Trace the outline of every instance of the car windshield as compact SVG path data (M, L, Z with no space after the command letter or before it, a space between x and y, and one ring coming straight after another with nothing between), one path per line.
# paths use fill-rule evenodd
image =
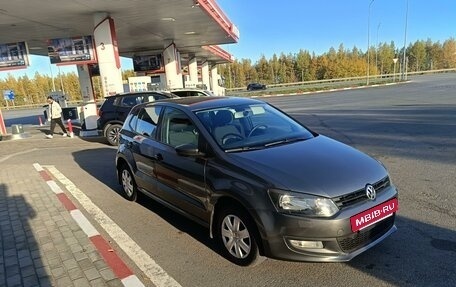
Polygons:
M220 147L227 152L233 152L253 150L267 148L272 146L286 144L297 141L306 140L312 138L313 134L303 126L283 113L268 104L246 104L199 111L195 112L196 115L200 120Z

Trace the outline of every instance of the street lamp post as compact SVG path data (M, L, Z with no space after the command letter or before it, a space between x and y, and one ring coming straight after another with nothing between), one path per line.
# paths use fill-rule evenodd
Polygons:
M55 83L52 70L52 66L53 65L49 64L51 77L52 83L52 91L55 91L56 90L55 85Z
M370 12L371 6L374 1L375 0L371 0L371 1L369 5L368 12L368 33L367 54L367 70L366 85L369 85L369 73L370 57L369 53L370 37Z
M402 74L402 80L406 80L406 46L407 30L408 12L408 0L406 2L406 7L405 24L404 41L403 53L403 57Z
M379 50L378 43L378 36L379 30L381 23L380 21L377 27L377 31L376 46L376 60L375 65L377 68L378 70L378 48Z
M58 65L58 74L60 79L61 89L62 93L65 94L64 85L63 86L63 81L60 70L60 68Z

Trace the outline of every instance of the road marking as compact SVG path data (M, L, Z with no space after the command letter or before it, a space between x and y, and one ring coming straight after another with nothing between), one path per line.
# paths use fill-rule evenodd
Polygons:
M20 155L35 151L39 150L38 148L34 148L29 150L28 150L15 153L11 154L7 156L2 157L0 160L0 162L2 162L7 160L18 155Z
M53 166L44 166L57 180L65 186L65 187L72 195L92 217L110 236L151 281L154 284L158 287L178 287L182 286L154 261L140 246L97 206L80 190L72 182ZM131 279L123 278L128 282L136 282L134 278L129 278Z
M144 285L111 247L108 242L104 239L76 206L73 203L68 197L60 188L46 171L38 163L32 164L46 182L59 200L68 211L79 226L88 236L89 239L109 266L125 287L144 287ZM56 192L57 189L62 192Z

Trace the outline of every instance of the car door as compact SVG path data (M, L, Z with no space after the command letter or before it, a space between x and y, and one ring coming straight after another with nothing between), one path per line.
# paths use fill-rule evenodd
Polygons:
M128 147L130 149L136 164L136 174L138 187L150 193L155 193L157 185L156 182L156 178L154 170L155 166L155 157L154 147L156 140L157 125L162 106L143 106L137 114L135 121L128 122L124 125L134 125L134 133L131 138Z
M201 138L198 130L190 118L182 111L176 108L170 107L166 107L162 114L158 139L159 141L154 149L156 162L155 167L155 173L158 183L157 190L163 197L163 199L187 213L205 221L207 220L207 210L208 198L205 183L205 175L204 173L206 161L203 157L188 157L179 155L176 151L176 147L183 145L193 145L197 147Z

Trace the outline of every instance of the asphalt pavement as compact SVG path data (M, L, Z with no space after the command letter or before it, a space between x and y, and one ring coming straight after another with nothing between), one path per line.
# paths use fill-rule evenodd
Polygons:
M30 119L36 125L23 125L29 136L23 139L0 141L0 220L1 236L0 286L34 286L37 279L44 286L63 286L70 281L74 286L83 286L82 280L93 286L107 286L125 283L125 270L130 270L146 286L177 286L144 274L150 265L143 260L130 260L116 238L124 238L125 234L161 267L154 275L163 275L163 270L183 286L388 286L454 286L456 271L454 263L456 248L456 206L454 182L456 175L456 98L454 93L456 74L447 74L414 78L407 84L349 91L327 92L318 95L270 97L265 99L290 114L313 130L353 146L381 160L389 169L393 182L399 189L398 231L382 243L347 263L321 264L267 260L255 268L241 268L232 264L219 255L206 229L151 201L129 202L122 198L114 167L115 148L96 138L65 138L58 136L51 140L44 139L44 134L49 127L38 127L35 113L28 111L13 118L11 113L6 113L9 128L20 120ZM100 222L97 213L86 211L72 193L75 185L126 233L119 237L115 232L105 231L99 226L107 221L103 217ZM105 259L111 253L118 254L127 267L120 272ZM79 223L78 209L92 223L95 230ZM98 251L99 232L110 246L103 252ZM65 183L53 169L59 169L74 185ZM69 244L69 252L58 252L58 257L51 251L60 249ZM73 240L69 236L69 230L77 237ZM105 279L109 269L114 275ZM82 263L78 256L88 256ZM60 191L74 204L69 204ZM90 269L89 261L96 266Z

